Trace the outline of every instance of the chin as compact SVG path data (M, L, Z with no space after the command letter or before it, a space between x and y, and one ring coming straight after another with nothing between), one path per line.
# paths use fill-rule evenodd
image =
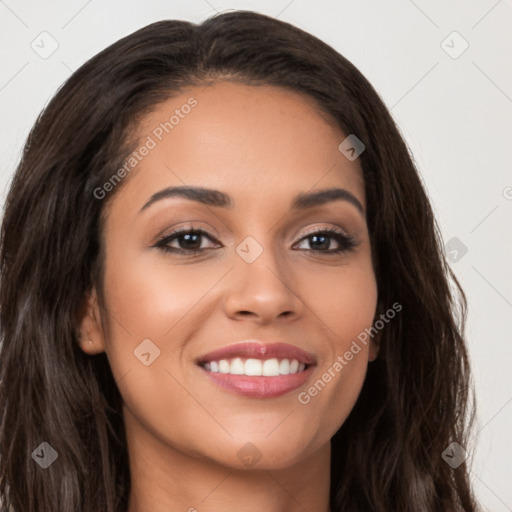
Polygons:
M297 434L291 436L283 433L279 434L275 433L266 438L260 434L253 437L245 435L241 441L230 442L231 447L224 447L229 451L235 454L222 464L233 468L247 470L279 470L293 467L298 464L313 453L314 451L319 449L319 445L313 444L311 440L296 438Z

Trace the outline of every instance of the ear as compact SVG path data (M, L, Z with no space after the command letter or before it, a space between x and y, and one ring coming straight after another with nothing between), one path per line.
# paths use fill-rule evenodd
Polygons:
M104 336L101 321L100 309L98 303L96 290L94 287L91 292L87 294L79 318L79 341L81 349L86 353L90 355L94 355L105 351Z

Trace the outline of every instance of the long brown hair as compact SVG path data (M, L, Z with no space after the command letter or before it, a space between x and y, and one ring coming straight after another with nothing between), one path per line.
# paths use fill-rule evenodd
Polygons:
M135 146L131 134L144 114L186 87L227 79L250 85L267 84L302 93L317 104L346 134L355 134L367 148L360 156L365 182L368 226L381 306L401 303L403 310L383 331L378 359L370 365L360 396L351 414L332 439L331 506L333 511L415 512L476 511L465 461L454 469L441 456L452 441L466 448L473 415L468 359L464 339L467 299L445 259L440 232L414 163L390 115L372 86L350 62L321 40L285 22L246 10L219 14L198 25L183 21L163 21L151 24L116 42L85 63L71 76L40 115L29 136L7 198L1 233L0 348L0 495L2 511L29 512L43 511L125 512L130 488L130 479L120 397L105 354L89 357L79 348L77 323L86 295L93 285L102 291L102 219L109 200L122 189L122 183L102 202L93 193L115 173ZM43 471L30 456L45 441L58 453L58 461Z

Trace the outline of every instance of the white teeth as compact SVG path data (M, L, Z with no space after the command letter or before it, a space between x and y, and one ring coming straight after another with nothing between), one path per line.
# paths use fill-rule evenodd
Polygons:
M261 360L253 359L248 359L245 363L245 374L249 376L258 376L262 375L262 362Z
M275 358L264 360L251 358L244 361L242 358L237 357L230 360L211 361L204 364L205 369L212 372L226 374L254 376L268 376L272 377L282 375L295 374L304 371L306 366L304 363L300 363L295 359L291 360L287 359L283 359L279 360Z
M239 375L242 375L247 372L245 372L245 367L243 362L241 358L237 358L232 361L230 366L230 370L228 373Z
M263 376L278 376L279 374L279 361L275 358L273 359L265 360L263 364Z
M224 374L229 373L230 373L230 363L226 360L220 360L219 363L219 372Z
M283 359L280 363L279 367L279 371L281 375L286 375L290 374L290 363L288 359Z

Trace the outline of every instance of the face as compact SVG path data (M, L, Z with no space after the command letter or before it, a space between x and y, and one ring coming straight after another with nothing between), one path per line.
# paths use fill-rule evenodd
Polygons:
M89 301L90 313L83 318L84 350L91 354L105 351L124 402L123 412L128 433L166 451L243 469L252 457L261 469L284 468L325 449L354 406L365 377L368 362L377 355L371 341L354 350L354 339L372 324L376 312L377 292L365 215L365 188L359 161L347 159L337 147L346 137L308 99L289 91L268 86L248 86L221 82L202 88L194 87L159 106L140 124L140 157L109 205L105 225L105 309L98 308L94 292ZM187 186L204 190L183 196L171 188ZM101 315L110 327L108 336L101 330ZM330 194L313 195L328 189L338 189Z

